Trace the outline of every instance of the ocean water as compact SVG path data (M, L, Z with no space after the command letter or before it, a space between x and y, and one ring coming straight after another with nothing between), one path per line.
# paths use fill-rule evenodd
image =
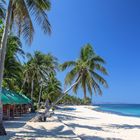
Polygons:
M140 104L99 104L95 106L99 106L96 108L96 110L101 111L103 111L117 114L121 115L130 116L140 117Z

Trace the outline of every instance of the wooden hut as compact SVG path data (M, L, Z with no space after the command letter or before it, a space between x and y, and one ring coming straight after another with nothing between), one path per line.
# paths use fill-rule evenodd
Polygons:
M20 116L24 113L27 113L29 109L29 108L31 105L31 100L24 95L22 94L16 93L16 92L5 89L2 89L2 96L3 112L3 119L8 119L13 118L19 116Z

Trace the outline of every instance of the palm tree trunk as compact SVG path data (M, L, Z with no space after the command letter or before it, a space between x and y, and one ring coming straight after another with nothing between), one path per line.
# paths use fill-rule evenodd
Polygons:
M3 116L2 112L3 112L2 106L2 102L1 100L2 92L1 94L2 90L2 84L4 69L4 64L6 52L7 44L8 35L10 28L11 21L12 9L12 0L10 0L9 3L6 15L6 19L5 26L1 42L0 51L1 49L0 54L0 135L6 135L6 134L3 124L2 120Z
M26 78L25 78L22 85L19 93L21 93L26 82Z
M87 98L86 93L86 84L83 88L84 92L84 99L86 99Z
M42 91L43 85L41 85L39 93L38 106L38 110L40 108L40 104L42 93Z
M64 91L62 95L54 102L51 104L49 108L46 108L45 113L46 115L48 113L50 109L56 105L62 98L66 96L69 91L77 84L78 84L79 80L80 82L80 77L79 77L74 84L71 85L68 89Z
M32 79L31 84L31 101L32 103L31 108L31 112L34 112L34 106L33 108L34 103L33 102L33 98L34 86L34 79Z
M33 97L34 87L34 80L32 80L31 83L31 101L33 101Z
M86 87L85 78L83 78L82 81L82 86L84 93L84 99L86 99Z

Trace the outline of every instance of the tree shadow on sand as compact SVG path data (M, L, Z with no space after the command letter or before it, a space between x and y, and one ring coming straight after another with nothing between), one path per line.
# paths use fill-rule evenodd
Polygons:
M119 128L126 129L136 129L134 128L140 129L140 125L136 125L122 124L123 125L117 124L113 124L109 125L111 127L115 127L119 129Z
M119 138L104 138L96 136L92 136L80 135L81 140L123 140Z
M25 125L27 121L28 121L36 115L36 113L32 113L28 114L25 114L20 117L17 117L11 120L5 121L4 120L4 125L5 129L12 128L19 128Z
M91 119L91 118L79 117L73 115L67 114L69 115L64 114L66 115L62 114L56 113L58 114L54 114L61 120L65 120L64 121L70 120L81 119L86 120ZM99 118L92 117L92 120L93 119L97 119Z
M76 128L76 127L90 129L91 130L104 131L102 128L103 127L95 127L97 126L93 127L95 126L83 125L72 123L66 125L72 128Z
M38 128L34 128L30 126L26 125L25 128L27 128L23 131L18 132L14 134L12 138L15 140L21 139L19 140L24 140L28 138L30 139L28 140L35 140L37 138L53 138L51 137L55 138L53 137L58 138L67 138L65 137L72 138L76 138L76 136L73 132L72 130L65 130L63 125L56 127L50 130L45 129L47 128L41 127L37 129Z

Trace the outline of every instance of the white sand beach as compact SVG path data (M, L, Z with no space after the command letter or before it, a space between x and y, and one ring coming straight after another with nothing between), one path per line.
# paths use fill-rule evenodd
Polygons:
M67 111L65 110L61 111L57 111L56 113L62 122L71 128L72 128L73 132L81 138L81 139L86 140L131 140L140 140L140 118L123 116L112 114L101 112L95 111L91 109L95 107L83 106L75 106L73 107L77 110L73 111Z
M32 122L28 121L35 115L33 114L28 114L19 119L18 119L14 121L6 121L4 122L8 135L5 137L0 137L0 140L6 140L10 139L15 140L48 140L98 140L140 140L140 118L132 117L121 116L102 112L94 111L91 106L63 106L61 110L56 110L54 115L51 119L50 117L47 122ZM71 109L74 108L75 110Z
M5 121L4 124L5 127L7 132L7 136L0 136L0 140L72 140L80 140L71 129L58 120L58 118L54 116L50 118L47 119L47 122L30 122L31 118L32 118L36 115L34 114L27 114L19 118L15 118L15 120L13 121Z

